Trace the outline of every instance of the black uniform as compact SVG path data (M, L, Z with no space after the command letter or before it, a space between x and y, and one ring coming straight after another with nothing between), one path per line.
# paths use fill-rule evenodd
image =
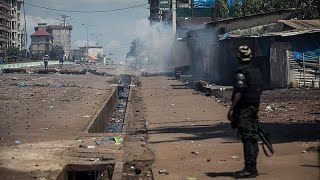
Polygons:
M244 157L245 161L245 169L251 171L257 172L256 167L258 152L259 151L258 144L258 120L257 115L259 108L260 101L260 97L262 92L262 84L261 73L259 69L254 67L250 65L241 65L237 71L235 76L234 89L233 94L237 93L241 93L242 95L241 99L234 109L233 116L234 121L233 124L233 128L238 128L239 133L243 144Z

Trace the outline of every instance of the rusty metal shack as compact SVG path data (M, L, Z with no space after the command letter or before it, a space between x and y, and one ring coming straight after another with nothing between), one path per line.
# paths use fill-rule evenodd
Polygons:
M187 45L191 58L191 70L195 78L201 77L216 84L227 85L231 85L233 80L233 75L238 66L237 59L237 48L241 45L246 44L253 49L253 57L252 59L253 65L259 67L263 74L263 80L266 88L286 88L290 86L301 86L301 84L311 86L312 80L320 78L316 75L319 73L319 65L308 69L301 62L293 58L294 51L302 53L308 51L312 51L320 49L320 20L278 20L269 24L252 27L245 29L233 29L227 33L223 34L216 33L217 29L212 26L208 26L204 29L188 32L188 38ZM314 56L312 60L320 62L319 56Z

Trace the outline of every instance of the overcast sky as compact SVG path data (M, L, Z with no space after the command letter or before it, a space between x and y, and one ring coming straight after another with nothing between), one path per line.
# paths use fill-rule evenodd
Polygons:
M130 42L141 33L145 32L149 25L148 18L149 14L148 5L115 12L89 14L81 13L70 13L53 11L30 6L26 4L25 7L28 33L28 37L34 32L34 28L37 24L46 22L50 25L55 24L59 24L61 19L61 14L67 15L71 16L68 21L73 27L72 34L72 48L76 48L86 43L86 28L82 24L90 25L89 30L89 39L91 43L96 42L97 35L102 34L102 36L98 36L98 40L99 44L104 46L104 50L105 54L113 53L117 58L122 59L129 50ZM122 8L148 3L148 0L25 0L26 3L52 8L68 10L94 11L99 10L106 10Z

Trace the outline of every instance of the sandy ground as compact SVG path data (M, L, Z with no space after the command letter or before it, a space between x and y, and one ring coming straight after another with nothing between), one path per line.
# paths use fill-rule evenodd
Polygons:
M204 96L190 89L180 86L180 82L163 77L150 77L146 78L142 78L142 91L143 99L146 109L146 119L148 123L149 145L155 156L155 161L153 165L153 170L155 179L186 179L189 177L195 177L199 179L233 179L233 172L242 168L243 164L242 144L236 138L236 132L231 129L229 124L226 119L226 114L228 109L211 97ZM269 122L267 128L272 135L272 139L276 152L274 156L269 158L264 155L260 145L260 152L258 160L258 168L261 175L256 179L319 179L319 154L314 147L319 145L319 123L313 120L312 124L308 124L308 120L301 124L296 124L292 125L284 122ZM296 111L283 111L289 116L295 116ZM166 175L158 173L160 169L165 169L169 174ZM264 97L261 103L273 103L272 98L268 102ZM291 103L289 108L299 108L296 103ZM311 100L314 104L318 101ZM318 110L319 108L312 106Z
M94 153L84 152L89 150L79 148L79 144L94 145L94 140L104 136L100 135L90 135L85 132L90 121L101 105L110 95L114 88L110 84L114 77L99 76L88 73L85 75L67 75L51 74L47 75L29 74L0 74L0 97L1 101L0 106L1 121L0 140L0 179L26 179L35 177L47 179L53 179L66 164L76 158L81 159L81 155L85 153L90 154L82 157L95 157ZM120 149L112 144L108 148L110 151ZM80 69L83 67L77 66L70 66L70 69ZM94 149L96 150L103 149L103 145ZM107 154L113 152L103 151Z

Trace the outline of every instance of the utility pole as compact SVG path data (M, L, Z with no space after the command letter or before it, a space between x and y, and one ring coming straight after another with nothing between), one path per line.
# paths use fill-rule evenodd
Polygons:
M82 24L82 25L86 27L87 33L87 38L86 51L86 60L88 57L88 55L89 51L88 53L89 49L89 36L88 38L89 34L90 33L88 33L90 25Z
M175 35L176 31L176 0L172 0L172 24L173 32Z
M21 37L21 49L25 50L25 55L27 58L28 52L28 44L27 29L27 25L26 21L25 8L24 1L22 1L23 9L24 23L24 27L21 34L22 34Z
M66 26L66 20L69 16L70 17L72 16L64 15L59 15L62 17L63 25L65 28Z

